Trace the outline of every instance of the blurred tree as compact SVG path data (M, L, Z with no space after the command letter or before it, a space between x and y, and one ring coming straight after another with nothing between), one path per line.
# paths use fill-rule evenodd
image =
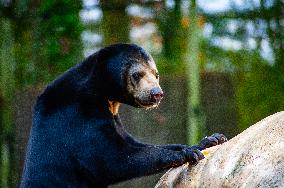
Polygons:
M174 75L182 75L183 77L187 77L188 82L187 115L187 142L190 144L195 144L205 135L205 131L204 127L205 123L205 117L201 110L200 93L200 72L199 67L200 57L199 59L200 51L199 46L202 37L200 33L201 31L197 11L196 2L193 0L190 5L189 15L184 14L181 9L182 7L182 0L176 0L172 1L172 5L167 5L167 2L163 2L156 8L158 25L163 41L163 58L159 59L159 63L162 63L164 67L162 67L166 73Z
M57 75L81 60L82 59L80 35L83 28L80 21L79 14L81 7L81 1L60 0L42 1L14 0L6 3L2 3L0 7L0 12L2 16L10 18L13 28L12 32L15 39L16 74L16 82L17 88L21 88L25 86L37 83L44 83L53 79Z
M183 72L185 67L184 58L187 48L187 44L189 19L188 16L182 14L181 7L181 0L174 0L173 3L173 7L167 7L165 0L159 7L159 10L157 10L157 20L159 28L163 41L163 50L162 52L166 62L166 66L167 72Z
M17 180L16 173L15 147L14 144L15 141L14 136L15 132L14 130L13 105L14 83L14 70L15 66L14 45L14 39L12 33L12 25L9 19L5 18L0 18L0 33L2 33L0 36L0 96L1 104L0 108L1 112L0 133L0 150L1 148L0 157L0 187L6 188L11 187L16 187Z
M38 32L35 37L36 41L35 45L40 51L40 58L41 62L37 66L39 71L47 69L47 75L41 74L41 81L49 80L54 79L55 76L69 68L76 63L78 63L82 58L82 47L80 39L80 35L83 28L80 21L79 14L81 7L82 2L79 0L74 1L66 0L53 0L49 1L42 1L39 6L37 10L37 14L39 18L38 27Z
M129 16L126 13L126 8L130 1L126 0L110 0L108 1L100 1L100 5L102 9L103 13L102 28L104 40L104 45L109 45L114 43L129 42L129 38L130 22Z
M265 61L258 56L254 56L250 58L251 66L251 70L247 72L242 73L238 73L237 92L236 90L237 98L237 103L239 111L240 119L240 128L243 130L247 128L248 126L273 113L283 110L284 106L284 75L282 70L277 67L277 65L272 66L267 64Z
M182 60L182 55L184 54L185 50L184 51L185 42L182 42L183 37L181 21L182 20L181 7L181 2L180 0L176 0L173 8L171 8L164 6L164 10L160 12L163 14L160 17L160 29L163 39L163 52L164 56L168 59L172 59L176 61L178 60Z
M262 0L258 1L250 1L242 8L234 5L232 0L232 7L226 11L217 13L210 13L202 12L208 22L213 28L211 39L224 37L241 42L240 50L225 50L215 46L210 42L203 46L206 52L207 60L214 68L236 73L236 85L237 89L236 96L239 114L240 127L243 129L261 119L284 108L284 104L280 102L283 99L284 89L283 81L284 77L283 70L284 72L284 35L283 26L280 21L284 19L284 3L280 0L268 1L270 0ZM266 60L262 57L265 50L269 55ZM204 66L208 66L208 63Z
M187 125L188 129L188 144L197 144L201 139L201 138L205 136L205 117L201 110L200 89L201 89L200 82L200 71L199 64L200 60L199 56L200 52L200 46L201 36L200 27L198 24L198 16L197 12L196 1L192 0L190 7L190 16L189 35L187 55L186 58L188 62L186 68L187 66L188 84L189 91L188 98L188 121Z
M34 84L41 84L49 81L57 75L81 60L81 56L80 34L82 29L78 14L81 7L81 1L72 1L67 0L53 1L40 1L15 0L11 1L0 1L1 28L0 45L0 72L0 80L1 88L0 93L1 101L1 124L0 141L1 151L0 155L1 161L0 173L1 183L0 187L17 187L19 177L17 172L20 168L16 158L15 143L15 135L14 114L15 104L13 100L16 90L24 91L23 89Z

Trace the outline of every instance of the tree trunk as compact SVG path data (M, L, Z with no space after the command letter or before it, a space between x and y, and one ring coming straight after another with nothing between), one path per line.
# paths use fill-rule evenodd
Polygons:
M197 13L196 0L191 1L190 13L189 38L187 55L186 58L188 61L186 68L188 77L188 92L189 90L188 97L188 124L187 122L188 135L187 142L191 145L197 144L200 139L204 137L205 127L204 129L205 123L205 117L201 109L200 86L201 88L200 81L200 75L199 58L198 58L200 50L200 45L201 39L200 30L198 24L198 17Z
M12 33L12 27L10 19L4 18L0 18L0 34L1 32L0 41L0 93L1 107L0 136L0 187L6 188L7 187L15 187L17 178L15 175L16 168L16 164L14 149L14 127L12 102L13 98L14 86L14 69L15 65L14 50L14 39Z
M107 1L100 1L100 3L103 13L102 28L104 39L104 45L109 45L115 43L122 43L129 42L129 41L130 19L126 12L126 9L128 4L128 0L111 0Z
M177 168L171 169L162 177L156 186L161 188L172 187L284 187L284 111L268 117L252 126L237 136L222 145L214 147L204 151L205 159L201 161L195 166L193 167L186 164Z

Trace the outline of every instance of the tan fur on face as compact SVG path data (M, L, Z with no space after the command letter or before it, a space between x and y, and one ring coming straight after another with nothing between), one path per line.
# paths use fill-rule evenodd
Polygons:
M120 104L119 102L115 101L108 101L109 103L109 108L110 112L114 115L117 115L119 110Z
M149 99L150 95L150 90L155 87L159 87L160 89L159 83L159 79L156 78L157 71L155 63L152 61L147 63L149 64L133 64L129 71L129 75L127 80L128 90L134 97L134 98L140 102L142 101L146 101ZM132 78L132 74L136 72L143 72L143 77L139 80L141 81L137 82ZM156 105L148 106L150 107L154 107L158 105L157 103Z

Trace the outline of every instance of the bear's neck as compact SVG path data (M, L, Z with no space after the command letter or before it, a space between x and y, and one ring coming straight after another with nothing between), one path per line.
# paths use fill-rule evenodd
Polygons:
M120 107L120 103L116 101L112 101L108 100L109 107L108 105L109 110L114 116L118 115L119 107Z

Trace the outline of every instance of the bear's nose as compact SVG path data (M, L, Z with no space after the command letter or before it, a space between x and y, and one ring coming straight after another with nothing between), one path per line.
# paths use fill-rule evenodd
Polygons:
M164 93L163 95L163 92L160 87L155 87L150 90L151 101L155 102L159 102L163 97Z

